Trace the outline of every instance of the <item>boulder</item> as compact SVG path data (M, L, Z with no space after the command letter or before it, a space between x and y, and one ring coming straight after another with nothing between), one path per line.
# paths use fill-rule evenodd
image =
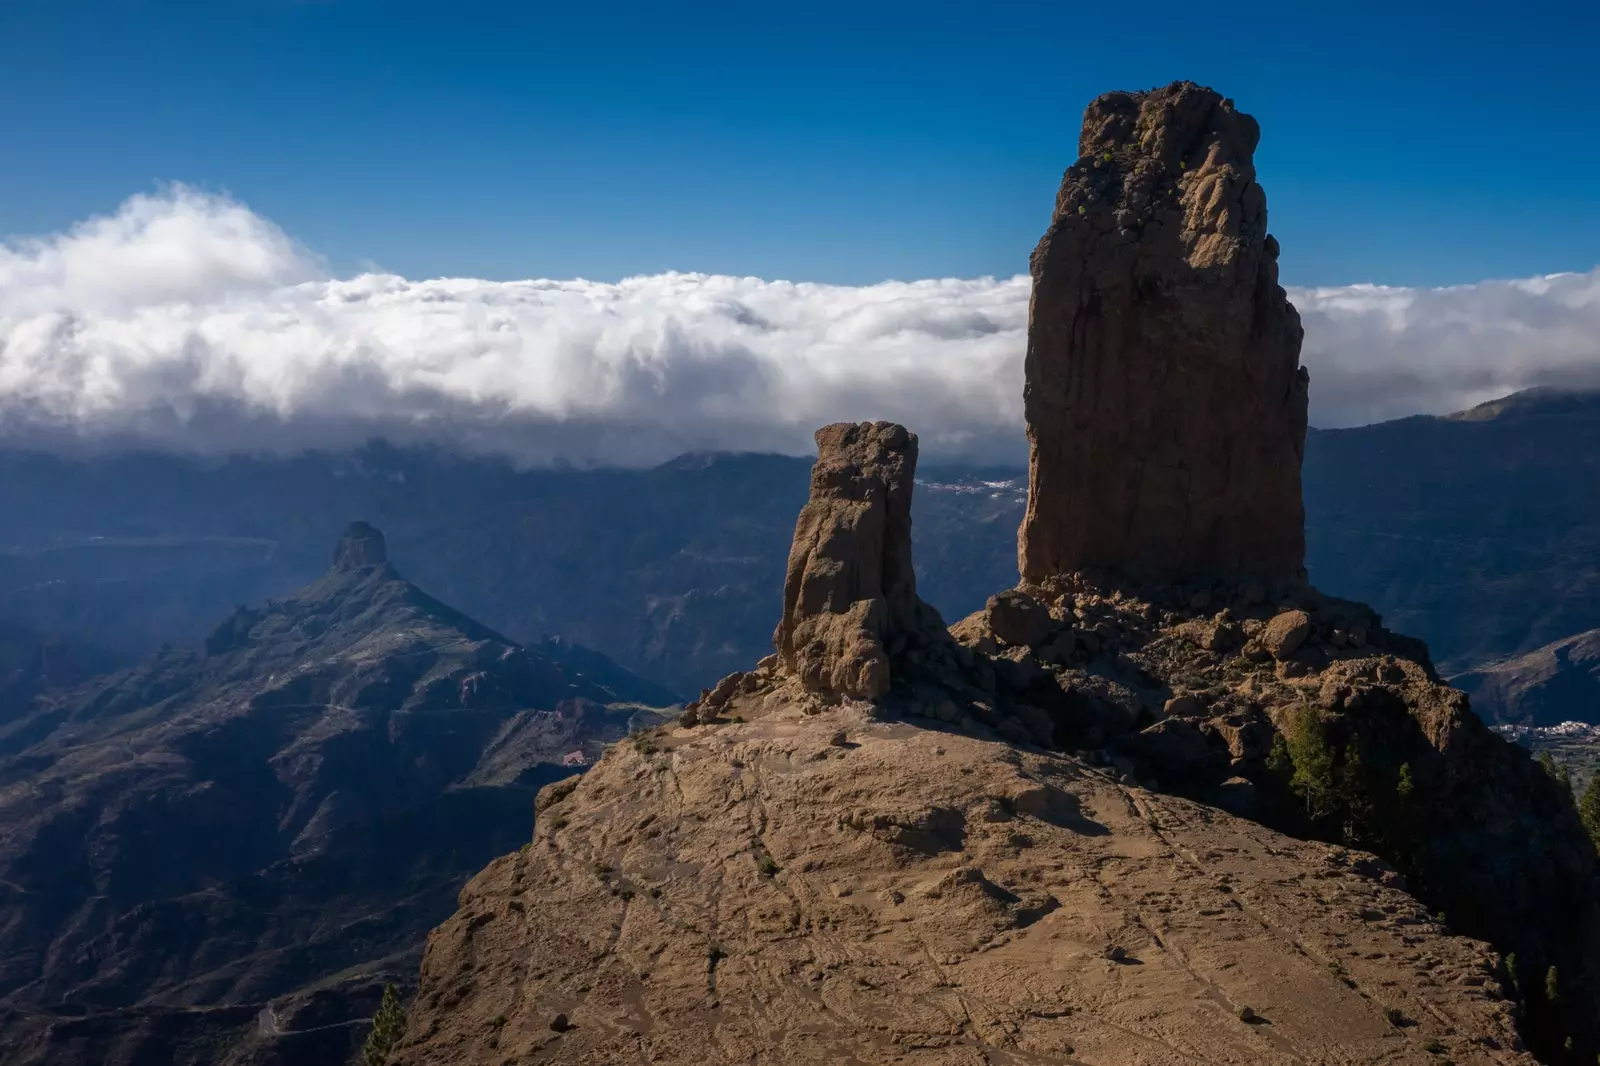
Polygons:
M985 609L985 619L991 632L1001 641L1011 646L1032 647L1040 645L1050 636L1054 626L1049 609L1025 592L1013 589L997 593L988 599Z
M1214 774L1228 762L1213 736L1188 719L1169 718L1147 728L1131 741L1130 747L1154 766L1158 775L1191 778Z
M1262 646L1274 659L1282 661L1292 657L1303 645L1311 632L1312 625L1310 617L1305 611L1296 609L1279 613L1268 622L1259 639Z

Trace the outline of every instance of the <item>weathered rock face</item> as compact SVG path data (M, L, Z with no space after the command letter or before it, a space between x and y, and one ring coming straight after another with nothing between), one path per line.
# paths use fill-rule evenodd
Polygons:
M901 425L878 423L837 423L822 428L814 435L820 452L812 473L810 498L799 515L787 567L783 615L774 637L781 665L811 690L848 698L877 699L889 692L890 646L895 637L921 630L930 611L917 597L911 554L911 501L918 439Z
M355 521L347 527L336 546L333 558L334 570L344 571L357 570L365 567L380 565L387 562L386 542L383 533L375 527L364 521Z
M1025 410L1030 447L1030 495L1018 542L1020 567L1025 581L1081 569L1107 569L1158 579L1229 576L1293 581L1302 571L1304 544L1300 473L1307 419L1307 373L1298 365L1303 328L1278 281L1277 242L1267 234L1266 203L1251 162L1259 125L1213 90L1182 82L1146 93L1110 93L1092 102L1084 118L1079 161L1066 171L1049 228L1031 258L1033 285L1025 375Z
M1368 607L1301 588L1292 600L1263 604L1251 586L1157 586L1072 574L1030 587L1029 596L1048 611L1049 632L1028 634L1034 648L1004 648L1010 672L1035 676L1025 691L999 692L998 712L1027 723L1043 714L1054 720L1057 745L1085 750L1148 786L1240 813L1297 836L1337 841L1376 852L1403 874L1408 889L1456 931L1488 941L1516 958L1524 984L1524 1037L1543 1055L1572 1037L1584 1061L1600 1048L1600 976L1591 960L1600 957L1600 863L1565 787L1536 764L1528 752L1495 736L1471 710L1465 695L1441 683L1421 642L1389 631ZM976 655L1008 644L992 606L956 624L950 632ZM1564 1002L1553 1009L1532 986L1554 968Z

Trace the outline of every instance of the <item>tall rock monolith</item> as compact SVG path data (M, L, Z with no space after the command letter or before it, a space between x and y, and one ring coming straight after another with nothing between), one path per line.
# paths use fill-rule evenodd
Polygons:
M1216 578L1294 580L1302 575L1304 544L1301 467L1307 422L1307 374L1300 364L1301 321L1278 282L1278 243L1267 232L1266 201L1251 160L1260 135L1258 123L1212 89L1181 82L1145 93L1112 92L1095 99L1084 116L1079 160L1066 171L1049 228L1031 257L1033 288L1025 369L1025 410L1030 448L1030 492L1019 540L1019 565L1025 581L1078 570L1107 570L1163 581Z
M911 552L911 504L918 438L900 425L887 422L833 423L817 431L818 459L812 470L810 496L799 516L788 561L783 614L774 638L781 665L811 690L842 697L875 700L889 691L889 647L895 636L919 631L929 610L917 597Z

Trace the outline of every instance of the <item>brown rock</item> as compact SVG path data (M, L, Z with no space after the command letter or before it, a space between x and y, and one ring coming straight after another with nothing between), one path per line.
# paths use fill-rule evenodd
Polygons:
M1013 589L991 596L987 602L984 615L990 631L1001 641L1012 646L1033 647L1041 644L1049 637L1054 627L1048 608L1026 593Z
M911 502L918 439L899 424L878 422L831 424L816 432L819 455L812 472L810 497L799 516L789 558L784 593L784 612L774 638L782 667L811 690L841 697L875 700L888 693L890 678L888 645L895 636L923 629L931 611L917 598L911 553Z
M1311 618L1304 610L1289 610L1276 615L1267 625L1260 637L1263 648L1276 659L1281 661L1290 658L1301 648L1311 631Z
M513 1061L572 1066L648 1061L663 1066L872 1063L942 1066L1024 1061L1039 1065L1268 1061L1276 1053L1217 1003L1249 1003L1271 1022L1272 1037L1304 1061L1437 1066L1425 1044L1439 1040L1459 1065L1534 1066L1519 1046L1513 1005L1496 990L1456 980L1490 972L1498 961L1486 945L1422 923L1357 921L1358 906L1406 916L1422 913L1412 898L1333 858L1344 850L1292 838L1186 800L1119 785L1073 759L955 733L909 729L850 707L821 718L790 708L758 721L686 734L678 758L653 760L625 744L610 749L563 804L567 827L495 862L461 891L460 909L430 937L405 1037L390 1059L393 1066L479 1066ZM1383 1013L1392 1007L1419 1021L1409 1039L1396 1039ZM829 746L842 722L858 747ZM559 1038L549 1030L555 1009L571 1019ZM1430 980L1417 980L1411 958L1428 957ZM837 757L802 760L795 753L823 750ZM1345 976L1374 995L1351 994Z
M1172 580L1221 576L1293 581L1302 573L1304 542L1300 476L1307 417L1307 375L1300 366L1301 322L1278 283L1277 242L1268 235L1265 199L1251 161L1260 134L1256 121L1211 89L1182 81L1147 93L1110 93L1092 102L1084 118L1079 161L1066 171L1049 228L1032 256L1033 291L1025 369L1025 410L1030 447L1030 493L1019 541L1019 563L1025 581L1091 567Z
M1303 584L1299 465L1306 420L1298 320L1276 283L1275 252L1250 164L1256 125L1211 91L1184 83L1148 94L1105 96L1088 110L1081 161L1068 172L1051 228L1035 255L1026 401L1033 452L1029 508L1019 542L1028 598L1000 597L944 635L915 595L908 530L916 438L889 423L827 426L791 554L776 668L726 688L733 705L714 728L673 732L669 759L638 745L613 745L524 852L499 859L461 893L459 912L432 937L398 1066L443 1066L491 1061L736 1063L782 1054L786 1063L898 1060L923 1066L1011 1059L1136 1063L1156 1052L1207 1061L1259 1061L1265 1044L1215 1003L1253 1004L1239 1015L1309 1061L1528 1063L1523 1037L1590 1056L1600 1043L1600 919L1595 852L1562 785L1485 727L1437 677L1422 646L1384 630L1369 609L1320 596ZM1310 827L1405 863L1420 896L1343 848L1304 842L1120 779L1153 766L1160 784L1272 823L1301 818L1301 800L1264 775L1278 738L1316 723L1328 742L1409 774L1402 825L1370 825L1353 805ZM1491 975L1501 963L1482 941L1561 975L1569 1034L1519 1017ZM887 693L892 659L896 699L913 717L852 705L819 719L816 693L873 698ZM1207 719L1148 720L1157 692L1200 692ZM556 1005L573 1012L574 1030L554 1044L535 1022ZM1240 609L1198 621L1159 605L1211 608L1197 585ZM1314 624L1351 639L1296 656ZM1428 917L1442 908L1474 939L1456 939ZM1138 915L1160 898L1161 937ZM1108 943L1127 967L1093 961ZM1416 1019L1398 1040L1392 1017ZM1383 654L1358 654L1369 634Z
M1168 717L1188 717L1197 715L1201 712L1202 708L1197 698L1191 694L1181 694L1166 700L1163 707L1163 714Z
M1227 764L1226 756L1210 734L1188 719L1173 717L1144 729L1132 743L1133 749L1154 764L1158 775L1176 774L1182 776L1214 773Z
M1210 651L1226 651L1238 646L1243 640L1243 633L1239 626L1227 620L1196 619L1180 624L1176 630L1197 647Z
M1241 817L1251 817L1259 814L1259 802L1256 788L1254 783L1242 777L1235 776L1222 781L1217 790L1218 805L1231 813Z

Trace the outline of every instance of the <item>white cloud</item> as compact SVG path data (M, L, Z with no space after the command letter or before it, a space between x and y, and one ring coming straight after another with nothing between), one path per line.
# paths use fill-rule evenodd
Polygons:
M1328 427L1359 424L1420 413L1445 414L1534 385L1600 387L1600 271L1431 289L1396 288L1367 285L1290 291L1307 329L1302 359L1311 371L1312 424Z
M713 448L806 451L815 426L837 419L890 418L910 424L933 453L991 458L1020 451L1021 367L1028 299L1028 279L944 279L850 287L680 274L639 277L612 284L581 281L410 280L380 273L340 280L275 226L234 202L176 187L159 196L134 197L116 213L54 236L0 245L0 424L10 436L122 439L193 450L347 444L377 434L503 449L531 460L648 462L685 450ZM1344 425L1417 412L1445 412L1531 384L1595 381L1600 360L1599 272L1429 291L1358 286L1294 292L1306 321L1315 425Z

